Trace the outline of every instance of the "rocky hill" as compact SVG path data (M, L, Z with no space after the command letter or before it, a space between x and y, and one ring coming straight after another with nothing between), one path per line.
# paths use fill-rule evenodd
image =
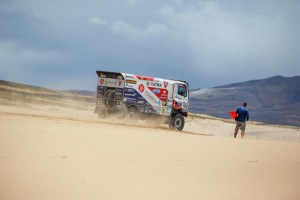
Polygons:
M191 91L190 106L190 112L206 114L209 115L224 118L230 118L228 111L231 111L242 105L243 102L248 102L248 108L250 112L250 119L256 121L267 123L300 126L300 76L290 77L275 76L270 78L259 80L255 80L206 89L202 89Z

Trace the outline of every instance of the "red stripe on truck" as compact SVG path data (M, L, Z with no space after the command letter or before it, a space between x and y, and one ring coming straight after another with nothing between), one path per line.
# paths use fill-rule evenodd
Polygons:
M138 75L134 75L140 80L152 81L155 79L151 77L140 76Z

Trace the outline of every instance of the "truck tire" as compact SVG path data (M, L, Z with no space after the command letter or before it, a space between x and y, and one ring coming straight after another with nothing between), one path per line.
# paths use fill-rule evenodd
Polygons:
M172 123L168 126L170 127L170 126L176 130L181 131L182 131L182 130L184 126L185 121L183 115L179 113L175 114L172 118L172 122L171 120Z
M109 106L110 107L114 106L114 103L115 91L111 90L107 90L109 91L106 91L105 96L107 99L106 101Z
M131 107L127 109L126 114L126 119L132 121L137 121L139 118L139 113L138 109L134 107Z
M115 93L116 92L112 90L108 90L107 92L107 96L106 97L110 99L114 99Z

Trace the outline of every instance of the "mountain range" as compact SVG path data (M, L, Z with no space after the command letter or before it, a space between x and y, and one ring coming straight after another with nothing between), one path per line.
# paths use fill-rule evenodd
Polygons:
M259 80L253 80L245 82L237 83L211 88L194 90L190 91L190 103L189 112L198 113L224 118L230 118L229 111L235 111L238 107L242 106L243 102L247 102L251 120L267 123L285 125L300 126L300 76L291 77L276 76Z

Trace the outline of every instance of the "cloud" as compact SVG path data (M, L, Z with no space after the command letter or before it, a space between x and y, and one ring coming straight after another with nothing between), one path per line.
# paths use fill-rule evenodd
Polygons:
M138 2L144 1L142 0L122 0L131 5L134 5Z
M244 71L250 74L250 68L255 69L253 73L257 74L258 68L261 73L270 72L273 70L277 73L283 73L285 67L293 68L293 65L300 62L300 59L295 52L299 52L299 42L300 26L295 17L295 12L288 13L287 10L292 10L293 4L280 9L281 12L266 8L264 2L259 2L255 5L257 10L250 14L237 12L229 12L223 8L216 2L207 2L186 7L183 7L179 10L173 7L165 6L159 11L164 18L166 26L171 27L174 33L181 35L181 39L185 41L191 49L198 67L194 69L211 77L218 75L222 75L231 70L235 77L238 71ZM264 12L260 12L263 8ZM300 15L296 14L299 18Z
M162 9L157 10L157 14L158 13L165 17L173 17L175 14L175 9L173 7L166 5L161 8Z
M10 71L10 70L14 71L18 67L21 65L25 68L28 67L32 68L37 67L37 65L35 64L40 64L46 62L50 62L54 59L58 60L60 56L57 52L47 51L41 51L37 49L27 48L24 46L13 41L4 41L0 40L0 63L2 63L0 66L1 71ZM43 65L38 66L41 67L43 67Z
M198 3L187 4L181 1L173 1L176 3L163 5L158 9L153 10L160 18L160 23L155 23L151 22L143 29L120 20L114 20L110 23L105 24L112 33L124 36L131 40L138 41L147 46L146 39L155 38L159 41L157 44L164 40L175 41L179 44L189 48L195 66L190 66L191 70L202 74L207 77L224 76L228 71L232 71L232 77L237 76L238 71L242 70L246 71L253 76L257 75L257 70L248 70L251 68L259 69L263 75L273 70L275 74L280 74L284 72L283 68L288 66L293 70L295 63L300 61L295 52L299 52L296 43L299 43L299 37L296 33L300 33L299 28L295 28L293 23L287 27L290 22L289 13L286 11L295 5L285 6L281 12L276 12L266 6L264 1L258 1L253 5L236 5L239 9L232 12L231 8L226 8L218 1L205 1ZM242 10L247 8L252 9L251 14ZM289 31L294 28L294 35Z
M151 23L144 29L139 29L133 26L122 21L115 21L110 25L110 29L113 33L117 34L121 34L129 37L130 38L145 38L152 37L154 36L163 34L167 32L168 31L167 27L163 24Z
M299 75L300 51L300 24L299 1L260 0L246 1L231 0L225 1L218 0L188 1L176 0L146 1L142 0L98 1L88 0L88 2L65 0L59 2L31 0L25 2L20 0L5 0L0 2L0 60L1 78L13 77L17 81L21 76L40 85L42 84L37 79L47 81L47 86L56 83L71 82L76 77L85 77L86 83L90 88L94 90L94 70L101 69L133 73L164 78L187 80L193 88L216 86L241 81L268 77L279 74L285 76ZM84 84L75 85L75 80L73 87L80 87Z
M30 84L36 84L37 80L41 85L48 80L53 79L46 73L51 71L51 66L55 70L57 63L63 60L63 56L57 52L49 51L42 51L38 49L29 48L24 45L18 43L13 41L6 41L0 40L0 70L1 72L0 79L3 79L13 81L19 81Z
M89 24L96 25L106 25L112 33L126 36L130 39L143 39L155 36L164 34L168 32L168 28L163 24L155 23L149 23L147 27L145 29L141 29L133 26L120 20L114 20L113 22L109 23L105 20L101 19L97 17L94 17L89 20Z
M104 20L97 17L93 17L89 19L89 23L93 25L107 25L108 23L108 22Z

